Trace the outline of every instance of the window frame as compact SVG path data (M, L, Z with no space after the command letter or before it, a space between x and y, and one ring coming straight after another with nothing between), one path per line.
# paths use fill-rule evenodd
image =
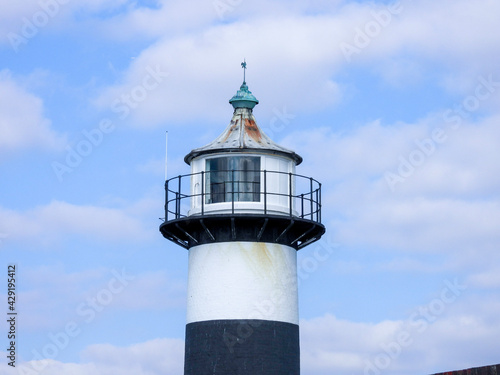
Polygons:
M262 186L261 179L261 173L262 157L259 155L220 155L205 159L205 190L204 194L205 204L211 204L232 202L234 197L234 202L239 202L256 203L261 202L261 190ZM254 167L245 164L245 163L252 162ZM216 161L220 165L213 165ZM220 186L214 188L216 184Z

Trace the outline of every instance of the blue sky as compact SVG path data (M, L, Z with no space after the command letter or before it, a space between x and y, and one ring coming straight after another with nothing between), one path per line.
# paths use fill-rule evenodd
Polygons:
M500 333L500 169L498 163L500 136L499 2L494 0L350 1L229 1L33 0L0 4L0 258L3 269L14 262L17 266L18 318L18 363L26 374L98 374L150 375L182 373L188 252L163 239L158 230L163 207L165 132L169 131L169 176L190 172L182 159L191 149L209 143L227 126L233 112L228 102L242 83L241 61L246 57L248 86L261 103L253 111L260 126L272 139L305 157L297 173L313 176L323 183L323 219L328 231L322 240L299 252L302 373L306 375L347 374L422 374L499 363L498 340ZM3 351L0 374L18 374L7 366ZM7 326L4 321L2 335L5 349Z

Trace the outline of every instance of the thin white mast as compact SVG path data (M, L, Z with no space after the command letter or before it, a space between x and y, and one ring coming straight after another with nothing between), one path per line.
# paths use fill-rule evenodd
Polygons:
M165 182L167 179L167 171L168 153L168 131L166 131L166 140L165 157Z

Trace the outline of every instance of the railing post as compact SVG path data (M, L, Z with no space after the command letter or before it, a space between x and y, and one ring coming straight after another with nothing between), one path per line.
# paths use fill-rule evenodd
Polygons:
M310 177L310 210L311 220L313 220L313 179L314 178Z
M301 213L300 217L303 218L304 218L304 195L302 192L301 197Z
M319 189L320 188L316 189L316 219L317 222L321 222L319 220L319 208L318 204L319 198Z
M168 180L166 180L165 183L165 222L168 221Z
M204 215L204 205L205 195L204 188L205 190L204 183L204 171L201 171L201 215Z
M292 174L290 171L289 176L289 211L291 217L292 215L292 181Z
M318 206L319 218L319 222L320 224L322 220L321 213L322 204L321 203L321 183L318 183L319 187L318 190L319 188L319 199Z
M175 218L177 219L179 218L180 204L179 198L179 194L177 191L175 194L175 203L176 201L175 208Z
M267 172L266 170L262 171L264 172L264 214L267 214Z
M234 192L235 194L234 189L234 170L232 170L231 178L232 188L232 193L231 191L232 197L232 214L234 214Z
M178 186L177 201L176 218L180 218L180 213L181 201L180 203L181 195L181 183L182 177L180 174L178 177Z

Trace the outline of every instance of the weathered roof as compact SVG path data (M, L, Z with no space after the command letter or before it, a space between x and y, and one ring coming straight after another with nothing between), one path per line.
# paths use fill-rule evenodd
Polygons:
M233 116L229 125L221 135L208 145L192 150L184 159L187 164L190 164L193 159L201 155L222 152L241 152L264 151L285 156L295 161L298 166L302 161L302 157L294 152L283 147L272 141L258 126L252 112L253 107L258 104L258 100L251 94L245 82L244 82L235 96L230 101L234 108Z

